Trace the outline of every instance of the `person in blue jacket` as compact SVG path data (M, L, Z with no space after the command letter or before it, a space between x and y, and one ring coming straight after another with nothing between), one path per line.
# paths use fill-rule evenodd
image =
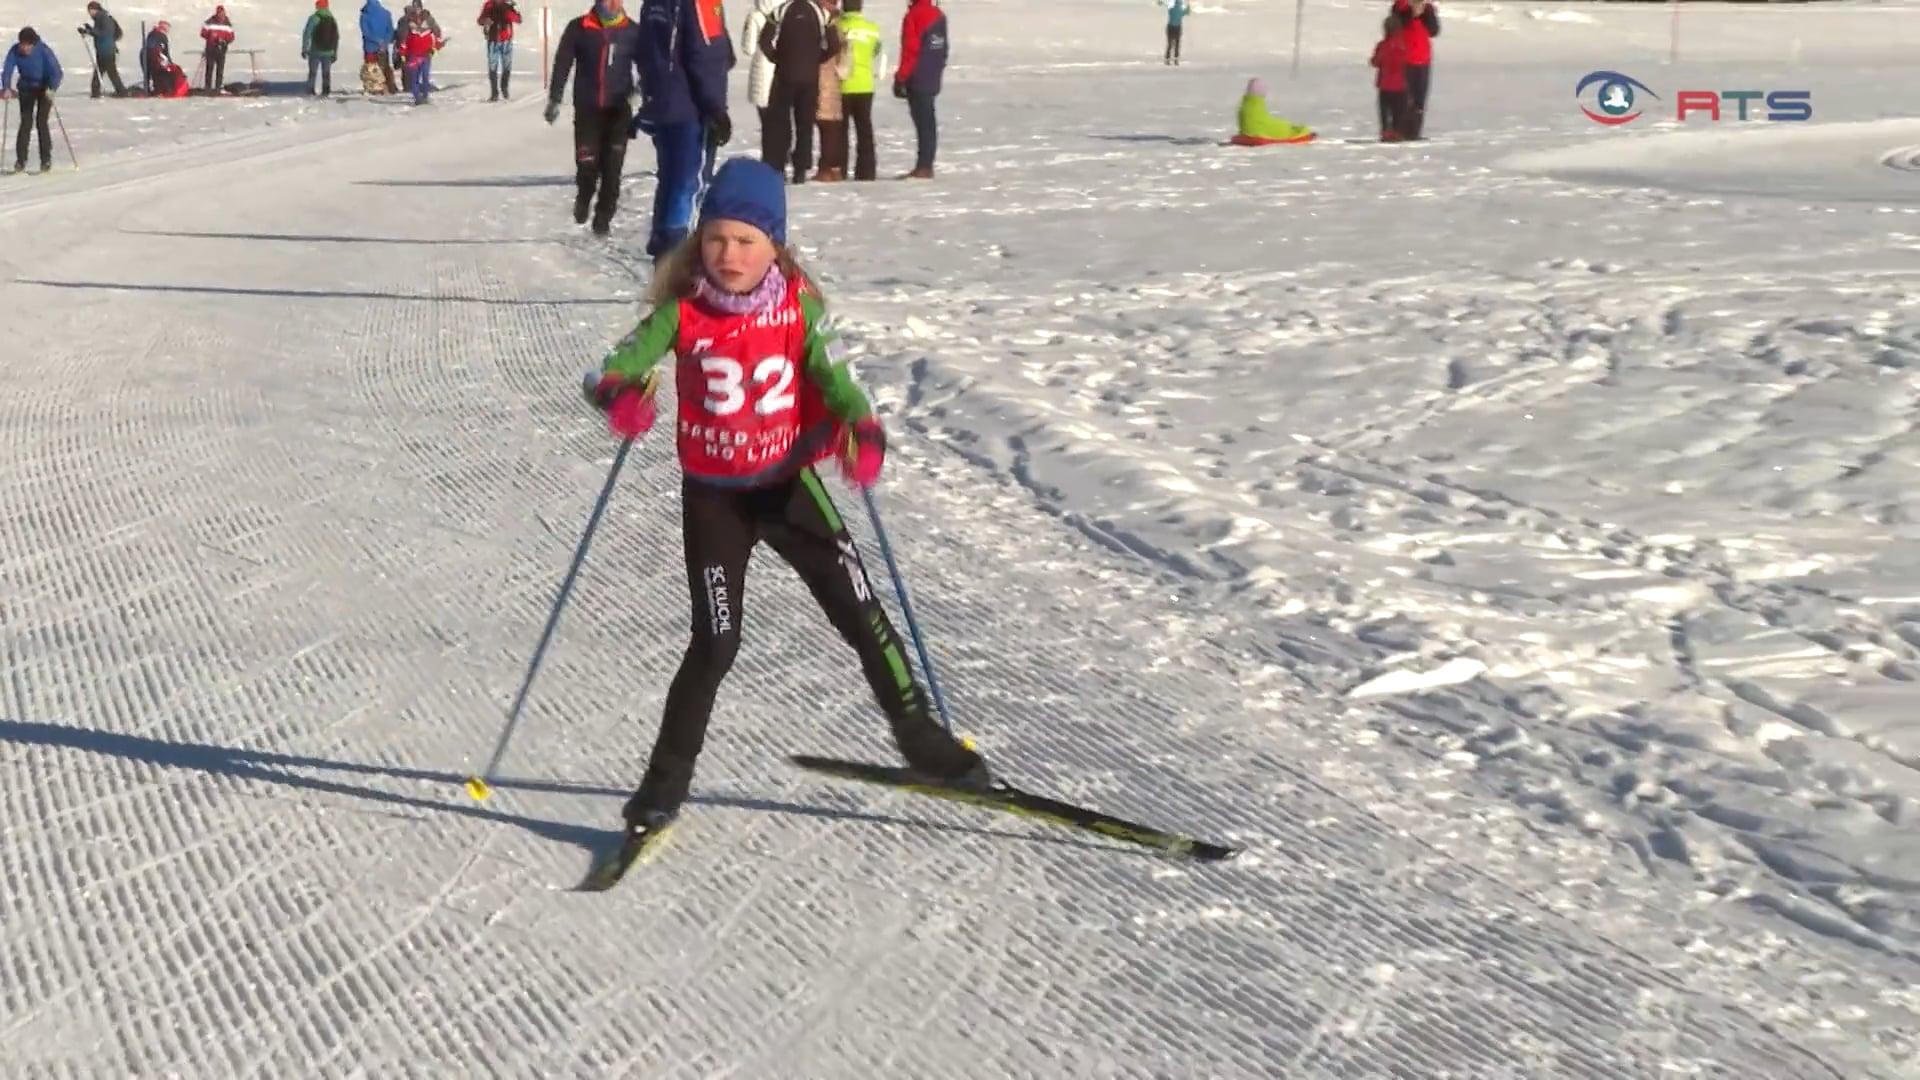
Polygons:
M721 0L642 0L640 69L642 105L629 134L649 133L656 153L656 189L646 253L658 261L680 243L689 232L700 191L711 172L714 152L732 138L727 105L727 77L737 58L725 29Z
M638 25L626 16L623 0L597 0L591 11L568 22L556 47L544 118L550 125L557 120L569 75L573 76L574 131L577 191L573 217L577 223L586 224L591 207L593 232L607 235L617 206L632 113L628 101L636 86L641 38Z
M365 73L364 65L375 65L383 79L386 93L395 94L399 92L392 65L391 54L395 33L395 23L391 12L378 0L366 0L359 14L359 26L363 47L363 87L371 82L371 76Z
M20 125L17 138L14 172L23 172L26 167L31 134L37 129L39 140L41 173L45 174L52 169L52 150L49 126L53 95L61 84L63 72L53 52L32 27L24 27L18 32L17 42L7 53L0 71L0 97L17 97L21 107Z

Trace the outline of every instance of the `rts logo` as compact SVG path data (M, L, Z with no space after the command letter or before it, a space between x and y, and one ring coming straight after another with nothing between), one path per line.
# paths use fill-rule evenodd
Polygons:
M1713 121L1721 121L1723 102L1735 106L1735 118L1742 121L1763 118L1749 113L1749 103L1764 103L1764 119L1775 122L1805 121L1812 118L1811 92L1806 90L1746 90L1724 91L1683 90L1676 95L1676 120L1684 122L1691 114L1704 113ZM1641 117L1640 94L1658 100L1659 95L1638 80L1619 72L1601 70L1588 73L1576 84L1576 101L1591 87L1597 86L1597 111L1581 103L1581 111L1594 122L1607 125L1624 124Z

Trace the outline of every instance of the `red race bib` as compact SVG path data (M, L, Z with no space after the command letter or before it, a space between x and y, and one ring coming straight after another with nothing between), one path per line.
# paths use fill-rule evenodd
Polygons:
M682 301L675 349L678 408L677 450L683 469L692 474L722 480L740 480L773 469L794 453L796 442L826 421L826 410L818 390L804 374L807 328L797 283L791 284L782 302L771 311L742 315L714 312L692 300Z

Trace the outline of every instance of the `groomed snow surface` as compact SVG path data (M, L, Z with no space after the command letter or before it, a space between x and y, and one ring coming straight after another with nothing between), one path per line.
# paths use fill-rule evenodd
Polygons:
M1277 1077L1905 1077L1920 1057L1920 177L1912 87L1920 11L1896 4L1686 5L1675 66L1665 5L1444 4L1427 144L1378 145L1366 58L1384 5L1309 5L1298 79L1291 77L1293 4L1234 2L1189 20L1183 67L1159 63L1161 10L1148 1L956 2L938 182L795 189L794 233L859 342L859 369L895 433L880 504L959 720L1009 775L1045 791L1247 846L1239 862L1190 868L962 807L820 781L779 763L791 751L891 757L851 661L780 562L761 556L745 601L746 646L723 695L685 830L661 860L604 897L569 894L641 769L686 626L673 459L663 439L635 452L557 636L493 801L471 804L458 783L490 751L614 449L574 387L637 312L651 152L639 144L611 244L570 223L568 130L539 122L536 49L523 47L517 100L488 106L475 32L449 49L435 105L286 99L89 102L68 13L4 0L6 28L37 20L78 78L59 101L83 166L0 188L0 1074L12 1076ZM1814 124L1590 123L1571 90L1592 69L1624 70L1658 90L1811 88ZM1256 74L1320 142L1266 151L1223 146L1242 84ZM306 5L229 5L284 71ZM905 109L882 101L883 174L910 166ZM736 77L736 150L758 143Z

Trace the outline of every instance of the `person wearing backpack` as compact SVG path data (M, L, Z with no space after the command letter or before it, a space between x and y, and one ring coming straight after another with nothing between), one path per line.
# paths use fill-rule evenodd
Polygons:
M301 57L308 62L307 93L311 96L315 95L314 82L317 74L320 87L317 96L331 96L331 67L336 57L340 38L339 27L329 8L329 0L315 0L315 10L303 27Z
M774 79L762 142L762 159L777 171L785 172L791 163L792 184L806 183L814 158L814 128L818 119L820 66L838 53L840 45L838 33L817 0L788 0L763 27L756 43L759 51L774 62Z
M127 91L117 70L117 53L122 31L117 20L96 0L86 6L91 24L80 28L81 35L91 39L95 53L95 67L90 84L90 97L101 98L103 76L112 84L114 98L127 97Z
M864 0L842 0L843 11L836 21L843 43L843 50L838 62L840 66L842 110L855 142L853 176L856 181L876 180L877 160L872 114L876 72L885 68L885 54L883 36L878 26L863 14Z

